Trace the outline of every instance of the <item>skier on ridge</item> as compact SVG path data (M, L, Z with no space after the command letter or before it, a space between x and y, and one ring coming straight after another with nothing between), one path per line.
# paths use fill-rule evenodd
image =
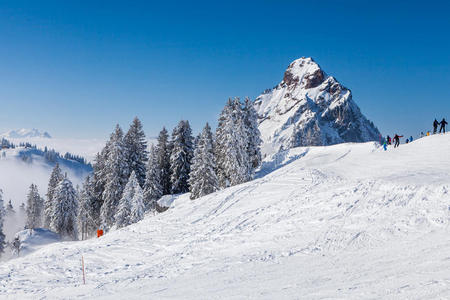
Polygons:
M400 138L404 136L400 136L396 134L395 135L393 141L394 139L394 148L398 147L400 144Z
M445 127L448 123L446 121L444 117L440 123L441 126L440 127L439 134L440 132L441 134L442 130L445 135Z
M435 119L433 123L433 134L436 134L437 132L438 125L441 124Z

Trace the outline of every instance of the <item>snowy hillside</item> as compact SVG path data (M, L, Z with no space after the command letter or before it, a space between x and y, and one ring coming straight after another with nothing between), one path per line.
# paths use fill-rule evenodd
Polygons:
M49 133L47 132L42 132L37 129L33 128L34 129L27 129L21 128L23 129L16 130L12 130L2 134L0 134L0 138L13 139L34 138L41 138L50 139L51 137Z
M288 149L292 147L329 145L347 142L379 141L379 133L376 127L362 115L359 108L352 99L351 91L343 86L333 77L326 74L312 58L301 58L292 62L285 72L283 80L273 90L268 90L255 100L255 107L259 115L260 129L264 143L262 149L263 154L274 154L281 149Z
M5 298L19 299L47 297L53 299L81 298L88 299L136 298L219 299L253 298L258 299L320 299L327 298L350 299L425 299L450 297L450 157L447 152L450 147L450 135L427 137L385 152L372 143L297 148L266 159L258 179L191 201L187 195L178 196L166 213L148 216L141 222L110 233L99 239L51 244L27 256L14 259L0 265L0 295ZM83 254L86 268L86 286L82 284L81 260Z
M33 183L37 185L40 195L44 196L47 190L48 181L52 170L54 166L54 162L49 162L44 156L43 152L37 149L18 147L14 149L6 149L0 150L0 189L4 191L3 197L6 203L11 199L16 211L20 204L26 202L26 195L29 189L29 186ZM59 158L57 160L62 169L74 183L74 185L78 184L81 186L82 181L87 174L91 171L91 167L80 163L76 161ZM21 222L17 222L15 228L6 227L7 240L11 240L12 236L19 230L23 229Z
M27 142L40 148L46 148L53 149L63 154L67 152L82 156L89 162L93 162L97 153L101 151L104 146L107 139L88 139L66 138L51 138L51 139L39 137L35 137L33 138L8 138L8 140L15 144L25 143ZM149 146L155 142L155 138L149 138L148 140Z

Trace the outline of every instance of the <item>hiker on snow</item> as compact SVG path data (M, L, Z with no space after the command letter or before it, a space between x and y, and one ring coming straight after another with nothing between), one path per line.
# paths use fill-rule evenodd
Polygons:
M433 134L436 134L438 126L440 123L435 119L433 123Z
M400 136L396 134L395 135L393 141L394 139L394 148L398 147L400 143L400 138L404 136Z
M391 138L388 134L386 140L387 140L387 144L390 145L391 145Z
M445 132L445 125L449 124L445 121L445 119L444 117L440 123L441 126L440 129L439 133L443 132L442 131L442 129L444 134Z

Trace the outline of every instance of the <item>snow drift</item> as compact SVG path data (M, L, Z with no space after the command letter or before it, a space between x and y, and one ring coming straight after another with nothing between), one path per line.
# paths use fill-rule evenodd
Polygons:
M266 158L258 179L191 201L188 194L178 196L165 213L147 216L143 221L119 230L110 232L101 238L78 242L53 243L25 257L14 259L0 265L0 295L19 299L46 297L54 299L168 298L199 299L247 298L270 299L317 299L406 298L424 299L449 297L450 267L450 193L450 157L446 152L450 145L450 135L426 137L385 152L374 143L295 148ZM83 254L86 268L86 286L82 285L81 260Z

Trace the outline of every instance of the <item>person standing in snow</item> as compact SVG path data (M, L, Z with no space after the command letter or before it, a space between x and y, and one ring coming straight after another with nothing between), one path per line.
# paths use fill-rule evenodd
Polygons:
M410 135L409 142L412 142L413 141L413 137L411 136Z
M444 117L440 123L441 126L440 127L439 134L440 132L441 134L442 130L445 135L445 127L448 123L446 121Z
M435 119L433 123L433 134L436 134L437 130L437 128L440 123Z
M395 135L393 141L394 139L394 148L398 147L400 143L400 138L404 136L400 136L396 134Z
M386 140L387 140L387 144L390 145L391 145L391 138L388 134Z

